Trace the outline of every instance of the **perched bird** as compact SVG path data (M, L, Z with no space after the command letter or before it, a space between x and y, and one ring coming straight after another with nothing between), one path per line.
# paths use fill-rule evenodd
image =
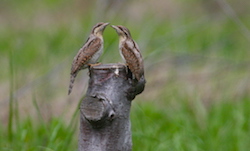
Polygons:
M130 70L134 76L138 81L142 78L144 78L144 72L143 59L139 48L137 44L132 38L130 32L126 27L119 25L118 26L112 25L111 27L115 29L119 36L119 48L120 54Z
M71 75L68 93L69 94L71 93L73 86L73 85L75 78L80 70L87 68L89 65L94 64L95 64L101 55L103 51L103 32L105 28L109 23L105 23L101 22L99 23L97 23L92 29L91 33L88 38L86 42L83 46L78 52L76 56L74 58L71 69Z

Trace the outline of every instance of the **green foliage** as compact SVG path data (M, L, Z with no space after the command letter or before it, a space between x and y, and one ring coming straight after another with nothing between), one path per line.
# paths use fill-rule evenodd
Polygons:
M44 124L40 122L35 122L34 119L29 118L27 119L22 121L20 124L13 133L13 139L10 141L7 140L7 134L2 127L0 133L4 135L1 136L1 150L6 151L10 150L29 151L34 151L41 150L45 151L58 150L63 150L67 151L70 147L72 151L73 150L77 150L77 138L72 138L72 127L68 128L65 123L65 122L60 119L56 118L50 120L48 123ZM75 141L72 143L73 139Z
M173 106L173 104L166 102L163 107L159 107L155 106L154 102L143 102L141 103L133 102L131 116L133 140L133 150L137 151L142 150L148 151L155 150L186 150L226 150L230 151L239 150L246 150L250 147L248 142L250 141L249 137L250 123L248 116L250 112L248 108L250 104L250 98L246 98L238 102L228 102L226 101L215 104L208 109L207 109L201 104L204 111L197 110L185 100L179 102L177 106ZM29 118L22 121L13 133L13 137L12 141L7 140L8 134L1 125L0 131L1 135L1 150L18 150L22 151L49 150L77 150L77 134L72 135L72 129L66 126L65 122L58 118L52 118L49 122L43 123L40 121L35 122L34 119Z
M185 151L192 150L205 150L203 151L211 150L226 150L230 151L239 150L247 150L250 146L248 142L250 141L249 137L250 123L248 118L249 112L248 108L250 104L250 98L246 98L239 102L223 102L214 104L210 109L204 109L203 113L197 110L196 110L185 101L177 102L179 103L178 107L171 105L171 103L166 103L163 108L156 108L153 102L149 103L141 103L138 105L133 107L131 115L132 120L133 142L133 150L143 150L147 151L156 150L174 150L178 151L185 150Z

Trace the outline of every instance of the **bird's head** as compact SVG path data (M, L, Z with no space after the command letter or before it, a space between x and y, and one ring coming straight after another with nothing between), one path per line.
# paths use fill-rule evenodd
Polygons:
M131 35L129 30L127 30L129 29L125 27L120 25L115 26L115 25L110 26L115 29L118 34L120 38L124 39L131 38Z
M96 35L97 36L102 36L103 32L105 28L109 23L106 23L100 22L96 24L92 29L92 34Z

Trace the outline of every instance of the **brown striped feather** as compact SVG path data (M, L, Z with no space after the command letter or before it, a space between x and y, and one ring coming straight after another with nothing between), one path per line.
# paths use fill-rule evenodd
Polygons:
M125 42L123 47L122 48L122 53L127 64L132 73L134 74L137 80L140 80L141 76L144 74L143 71L143 64L141 56L140 52L138 51L140 55L140 56L135 56L137 55L133 52L139 50L137 49L136 49L134 41L133 44L134 42L134 47L130 48L126 42Z
M72 69L71 73L74 73L80 70L81 69L83 69L87 67L88 62L96 52L100 49L101 45L101 39L96 37L92 40L90 41L92 42L87 43L86 48L85 46L80 49L72 65Z

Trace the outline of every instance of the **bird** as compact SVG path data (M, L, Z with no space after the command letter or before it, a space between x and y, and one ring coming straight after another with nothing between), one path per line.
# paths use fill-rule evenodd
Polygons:
M70 82L69 86L68 95L71 93L75 79L79 71L86 68L90 65L96 64L98 59L102 55L103 51L103 42L104 44L103 37L103 32L109 23L100 22L95 25L94 25L88 38L84 45L80 49L74 58L72 64L70 75Z
M123 26L119 25L115 26L116 25L111 25L111 27L115 29L119 37L119 51L122 58L126 63L128 67L132 73L133 77L138 81L142 78L144 78L144 69L143 60L138 44L133 40L131 35L129 29Z

